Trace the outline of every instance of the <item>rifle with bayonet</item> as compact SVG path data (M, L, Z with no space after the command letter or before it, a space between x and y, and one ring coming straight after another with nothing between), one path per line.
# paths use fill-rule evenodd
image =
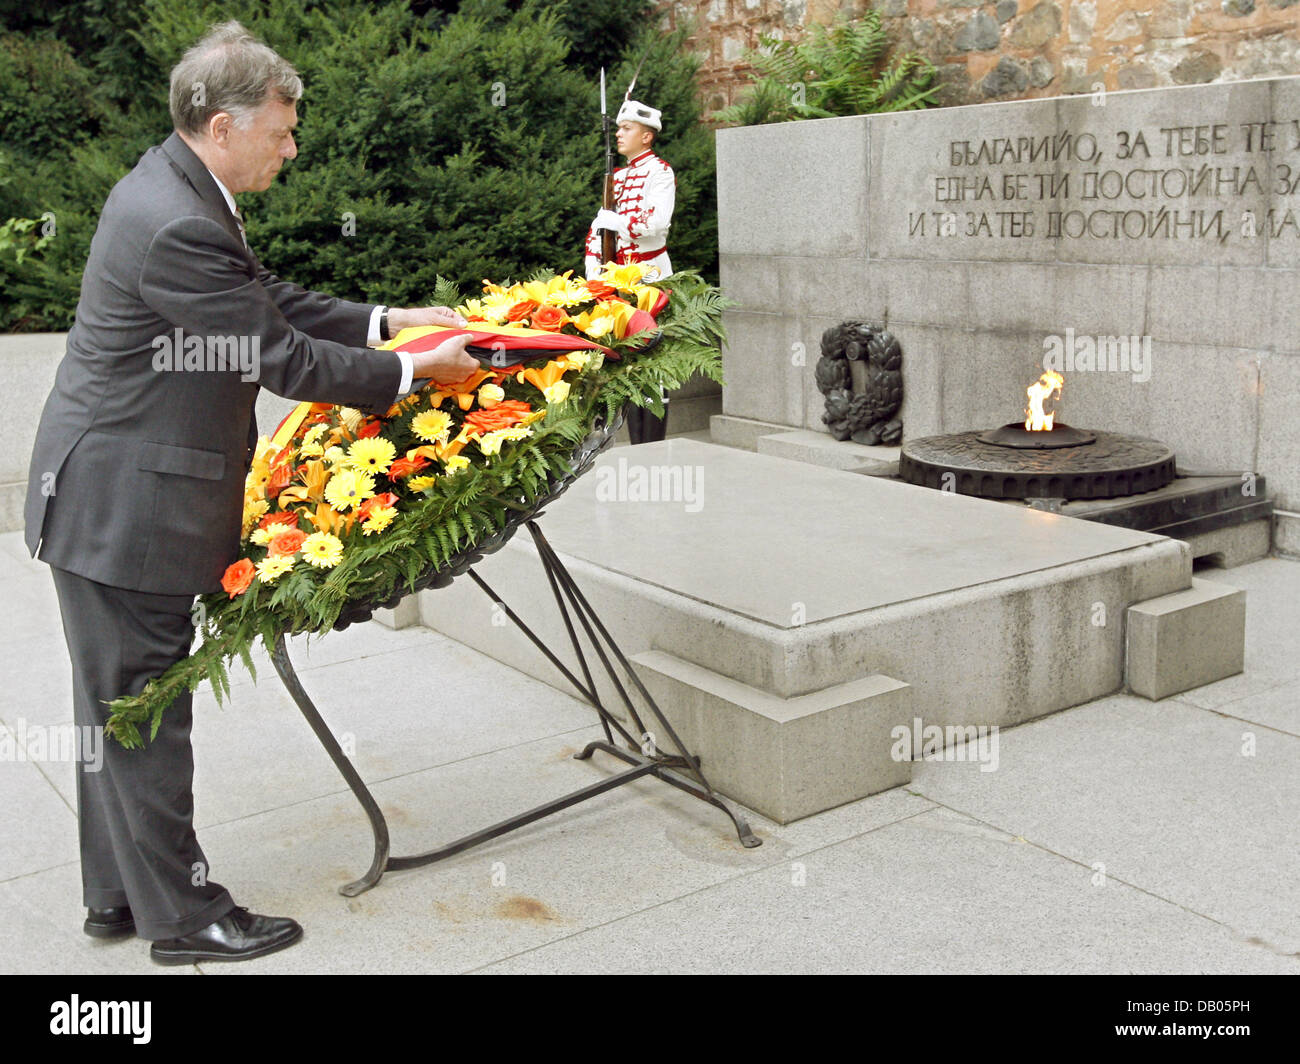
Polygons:
M605 78L605 70L601 67L600 84L601 112L605 149L605 171L603 185L602 208L611 211L616 209L614 185L614 151L611 143L610 120L607 109ZM601 264L613 262L616 257L616 244L617 234L613 230L601 229Z

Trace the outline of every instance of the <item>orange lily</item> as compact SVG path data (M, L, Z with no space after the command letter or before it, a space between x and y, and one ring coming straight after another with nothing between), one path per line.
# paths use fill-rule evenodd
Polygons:
M322 502L318 504L314 513L308 515L308 519L318 532L333 532L337 515L333 509L326 503Z
M280 504L282 508L293 502L320 501L323 497L324 489L330 475L322 460L311 460L301 465L303 483L291 485L280 492Z
M465 447L472 437L464 429L446 444L438 447L437 458L442 460L459 455L460 451Z
M568 363L562 359L556 359L550 361L540 368L529 368L521 370L517 376L517 380L529 382L542 391L559 381L563 376L566 370L570 368Z

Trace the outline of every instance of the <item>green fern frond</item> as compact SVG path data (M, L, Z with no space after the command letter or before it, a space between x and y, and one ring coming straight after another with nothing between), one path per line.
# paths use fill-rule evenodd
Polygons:
M432 305L451 307L456 307L462 303L462 296L458 286L453 281L438 274L436 278L431 300Z
M753 68L750 90L738 102L709 116L712 121L743 125L922 108L933 104L936 91L934 66L913 52L886 63L888 36L877 11L869 11L853 22L837 22L831 29L816 23L809 27L798 42L762 37L762 50L748 52L745 57Z

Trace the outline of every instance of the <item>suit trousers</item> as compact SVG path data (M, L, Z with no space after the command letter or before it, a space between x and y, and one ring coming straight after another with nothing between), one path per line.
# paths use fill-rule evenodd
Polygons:
M99 909L130 905L139 937L156 940L187 935L219 919L235 907L229 892L208 877L208 865L193 828L192 696L186 692L164 712L157 736L150 742L147 723L141 727L145 748L131 751L106 737L100 769L84 762L77 764L77 794L84 905ZM124 694L139 694L146 682L188 654L194 631L191 615L192 595L161 595L116 588L52 567L72 668L75 724L102 729L110 713L106 702Z

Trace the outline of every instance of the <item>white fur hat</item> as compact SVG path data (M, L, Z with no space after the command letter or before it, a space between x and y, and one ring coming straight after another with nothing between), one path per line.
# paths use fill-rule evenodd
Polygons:
M639 123L657 131L661 131L661 112L643 103L633 100L626 100L622 105L617 115L616 122L630 121Z

